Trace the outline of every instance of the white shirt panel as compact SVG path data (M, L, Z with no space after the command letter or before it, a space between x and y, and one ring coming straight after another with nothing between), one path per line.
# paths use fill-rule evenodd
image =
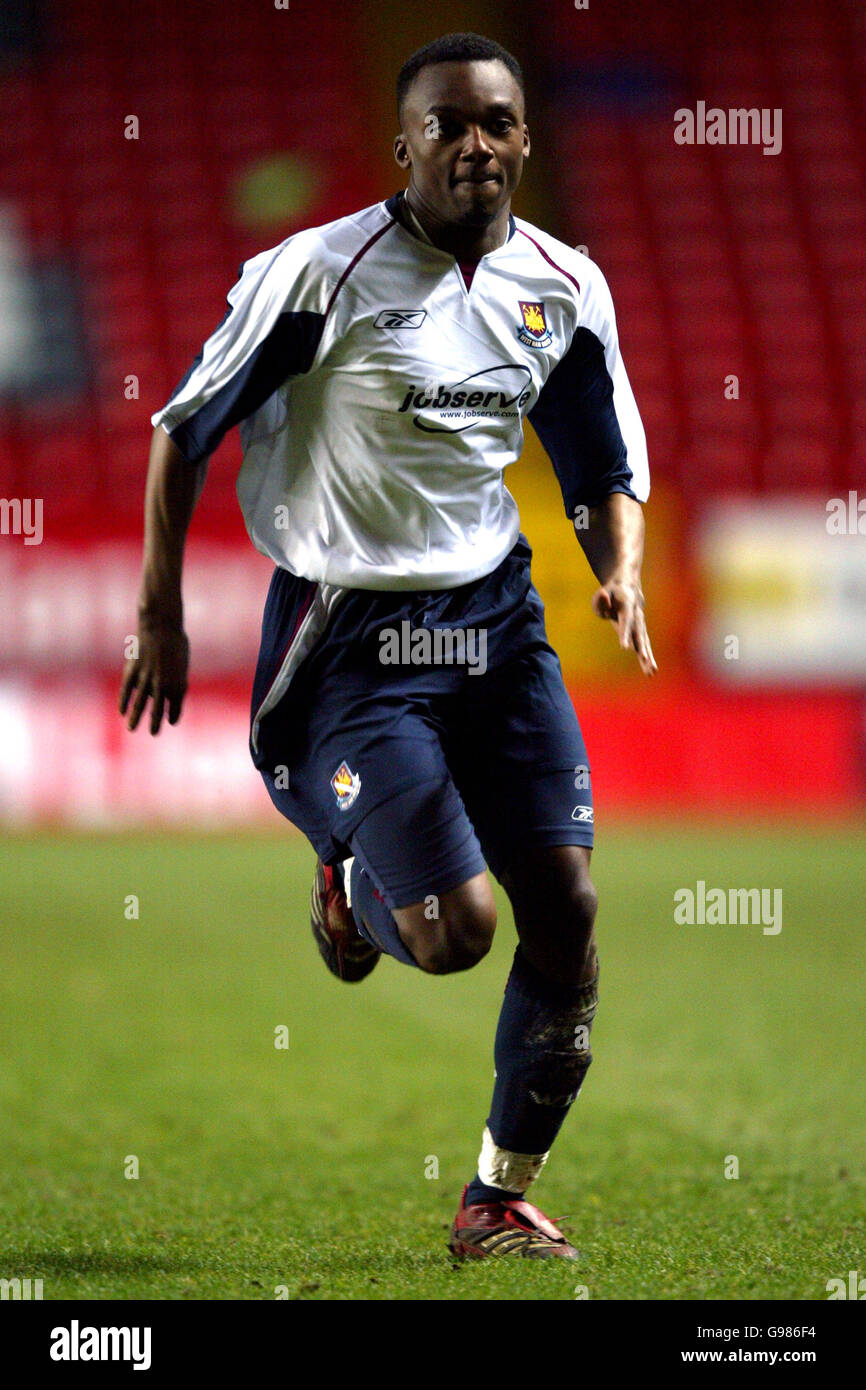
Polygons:
M649 489L643 430L618 350L612 303L602 275L590 260L517 218L506 243L481 259L468 292L454 257L412 236L381 203L322 227L305 230L247 263L229 298L232 312L208 340L198 363L152 423L164 425L189 457L195 457L253 399L256 407L239 421L245 457L236 488L248 531L257 549L295 574L330 585L372 589L450 588L490 573L513 546L519 533L519 514L502 476L522 451L524 419L581 325L601 340L632 476L622 485L643 501ZM262 401L256 397L275 373L279 380ZM522 306L542 306L530 312L528 329Z

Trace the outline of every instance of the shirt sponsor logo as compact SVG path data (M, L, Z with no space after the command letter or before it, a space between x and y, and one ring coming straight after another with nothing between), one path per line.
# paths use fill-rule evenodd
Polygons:
M427 315L427 311L422 309L411 310L403 309L387 309L380 312L374 322L374 327L385 329L418 329Z
M360 790L361 784L360 776L353 773L344 760L331 778L331 785L337 800L338 805L341 810L347 810L356 800Z
M522 317L522 323L516 330L519 340L526 345L538 349L548 346L552 340L552 333L549 329L546 321L545 310L543 302L532 302L518 301Z
M532 397L532 378L528 368L520 364L508 363L484 369L449 385L430 380L420 387L412 382L409 386L397 413L413 410L413 425L424 432L463 432L479 421L493 418L519 420L522 411ZM490 381L498 373L510 373L512 377L503 379L498 386L490 387ZM429 418L434 412L438 419ZM424 418L417 412L424 412Z

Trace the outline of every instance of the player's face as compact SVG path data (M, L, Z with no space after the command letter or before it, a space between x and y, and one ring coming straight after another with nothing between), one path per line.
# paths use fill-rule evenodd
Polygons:
M407 94L403 111L403 131L395 143L395 154L402 167L411 169L411 179L424 206L445 222L482 226L488 225L507 204L520 181L524 160L529 152L529 133L524 121L524 105L520 88L505 65L496 60L464 62L452 61L427 66L421 70Z

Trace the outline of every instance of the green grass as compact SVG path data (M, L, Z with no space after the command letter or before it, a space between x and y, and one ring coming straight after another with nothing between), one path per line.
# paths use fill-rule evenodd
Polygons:
M553 1218L564 1214L584 1257L578 1265L503 1260L455 1267L444 1246L460 1189L473 1171L492 1082L492 1040L515 935L504 900L495 950L471 973L435 979L385 960L362 986L342 986L323 969L309 935L307 899L314 857L305 843L293 837L12 837L3 852L0 958L0 1277L43 1277L45 1298L273 1299L279 1285L294 1299L571 1299L580 1283L593 1299L824 1299L827 1279L866 1268L862 941L866 870L861 828L667 826L650 833L623 825L605 832L593 863L600 896L601 1006L593 1034L594 1066L533 1197ZM779 936L764 936L759 926L675 926L672 893L702 877L709 885L782 887L785 923ZM128 894L140 898L139 920L123 916ZM739 1158L739 1180L724 1178L726 1155ZM138 1157L139 1179L124 1178L126 1156ZM288 1050L273 1046L277 1026L289 1027ZM438 1159L439 1179L424 1178L429 1156Z

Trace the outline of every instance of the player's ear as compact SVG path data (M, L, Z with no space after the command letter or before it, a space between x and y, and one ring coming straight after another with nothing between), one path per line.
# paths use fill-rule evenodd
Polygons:
M394 154L395 160L401 168L406 169L411 168L411 158L408 148L408 143L402 131L395 139L394 144Z
M531 146L528 126L524 123L523 130L523 155L524 159L529 157Z

